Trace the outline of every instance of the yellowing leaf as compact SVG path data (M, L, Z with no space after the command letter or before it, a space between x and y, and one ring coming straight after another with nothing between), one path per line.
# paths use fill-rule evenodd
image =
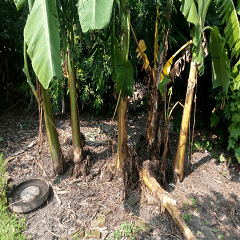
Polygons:
M160 76L160 81L161 83L164 77L163 73L161 73Z
M169 76L170 70L171 70L171 66L173 61L173 57L171 57L164 66L163 71L164 75Z
M139 61L142 57L142 56L140 52L139 52L137 56L138 59L139 57Z
M149 61L146 54L144 52L143 55L143 67L146 71L149 66Z
M141 39L139 42L139 44L138 44L140 48L141 52L144 52L147 48L145 43L144 40ZM138 47L137 46L136 52L140 52Z

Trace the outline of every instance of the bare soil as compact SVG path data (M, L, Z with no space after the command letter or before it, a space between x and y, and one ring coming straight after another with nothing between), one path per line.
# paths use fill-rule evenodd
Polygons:
M184 239L183 235L167 211L161 214L161 206L151 193L140 180L131 186L128 196L125 195L122 177L113 174L107 175L106 170L112 162L112 157L116 151L117 137L117 122L115 121L111 124L111 116L92 116L88 114L80 114L80 122L81 132L86 136L86 145L84 149L90 155L86 176L73 177L71 161L73 157L71 145L72 141L70 114L55 116L56 124L64 156L70 163L67 172L61 176L54 176L48 148L48 144L44 130L40 154L38 151L38 134L39 118L37 113L31 115L20 110L3 115L0 119L0 148L8 162L7 163L7 174L9 186L14 186L27 179L42 178L48 181L51 187L48 199L41 207L27 214L19 214L19 217L25 216L27 228L25 232L30 239L73 239L71 235L81 227L84 231L92 228L91 222L97 219L99 215L104 216L106 221L103 227L98 227L102 239L111 237L111 232L120 227L123 222L134 223L142 221L150 226L150 231L135 234L135 239ZM175 185L171 179L171 174L168 175L167 190L177 202L177 207L181 215L187 217L186 222L189 227L197 238L210 240L221 239L240 240L240 184L239 165L235 163L228 166L228 161L220 162L212 157L210 152L199 150L188 156L186 171L183 181ZM136 155L144 162L148 156L144 147L138 147L142 140L145 133L146 111L131 110L128 115L128 124L129 144L137 149ZM170 172L176 149L178 134L171 129L169 137L168 169ZM201 132L196 132L196 138L201 136ZM135 199L137 203L131 203L130 199ZM225 153L223 148L219 153Z

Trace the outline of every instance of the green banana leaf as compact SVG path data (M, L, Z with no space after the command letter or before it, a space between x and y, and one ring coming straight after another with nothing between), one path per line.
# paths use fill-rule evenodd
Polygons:
M17 10L20 10L22 7L27 1L28 0L14 0L14 2L17 8Z
M87 32L90 29L101 29L105 28L109 24L111 17L112 14L113 0L78 0L78 5L77 3L78 9L78 13L80 22L82 29L83 32Z
M33 7L27 21L24 31L24 37L28 47L27 51L32 63L33 68L39 80L45 89L47 89L51 80L55 77L62 80L61 64L60 43L59 24L56 6L56 2L47 0L35 0Z
M112 80L116 82L116 92L117 92L121 91L123 95L126 94L130 96L133 94L133 85L134 83L132 66L130 61L124 61L119 42L118 42L117 38L113 35L112 37L111 54L112 63L113 69L113 73L112 78L114 79Z
M212 74L213 88L216 88L220 86L224 89L223 90L224 94L227 95L228 87L230 83L230 62L228 58L228 54L226 49L224 48L225 42L225 40L220 34L217 26L214 26L211 30L210 37L210 41L209 45L211 53L212 59Z
M205 27L204 26L207 13L209 6L212 1L213 0L198 0L198 17L201 21L201 28Z
M117 38L116 38L114 34L113 34L112 38L111 47L111 58L112 62L113 70L112 78L114 82L118 82L117 81L121 75L121 71L123 60L123 58L121 50L120 45Z
M199 73L201 75L203 74L204 70L204 56L202 44L202 34L204 30L205 20L206 16L209 6L212 1L213 0L198 0L197 3L197 8L194 0L183 0L183 2L181 6L181 10L184 16L186 17L187 21L194 24L191 33L193 40L194 47L193 48L193 59L196 63L198 67Z
M194 25L191 32L191 35L193 39L193 45L194 45L192 53L193 57L193 59L198 67L199 73L201 75L203 74L204 68L204 56L202 44L202 28L201 28L199 23L196 24L198 25Z
M231 50L232 56L238 57L240 53L240 27L239 23L236 9L235 9L233 1L231 0L225 1L227 0L219 0L215 3L219 6L218 12L221 19L222 17L222 22L227 24L226 25L224 31L228 43ZM239 10L239 5L238 8Z
M183 2L181 6L181 9L180 9L184 16L186 17L187 21L188 21L195 24L195 26L198 22L198 15L196 6L194 0L183 0Z

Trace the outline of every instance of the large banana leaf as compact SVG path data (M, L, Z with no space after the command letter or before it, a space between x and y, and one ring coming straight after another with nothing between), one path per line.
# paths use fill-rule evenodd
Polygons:
M14 2L17 8L17 10L20 10L22 7L27 1L28 0L14 0Z
M113 4L113 0L78 0L78 13L80 22L82 29L83 32L87 32L90 29L101 29L107 27L110 21L111 17Z
M240 53L240 27L237 14L237 13L232 0L225 1L227 0L219 0L215 3L219 6L219 16L222 17L222 22L226 22L226 26L224 30L224 32L226 36L227 41L231 50L232 56L236 56L237 59Z
M224 90L225 95L227 95L228 88L230 81L230 62L228 58L228 54L226 49L224 47L225 43L225 39L220 35L217 25L211 30L210 37L210 44L209 44L211 52L212 60L212 72L213 88L219 87L219 86L223 87L223 92Z
M59 30L59 24L56 6L56 2L51 0L35 0L33 7L27 21L24 31L24 37L26 42L28 46L28 53L31 60L33 68L39 80L45 89L49 88L49 84L53 77L62 78L61 67L60 41Z

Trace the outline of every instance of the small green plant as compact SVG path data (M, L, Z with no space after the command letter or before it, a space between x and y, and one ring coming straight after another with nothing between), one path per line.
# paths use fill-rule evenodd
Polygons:
M131 240L134 240L134 234L135 234L141 231L141 227L140 229L135 223L134 226L131 222L130 224L126 222L122 224L121 223L121 228L116 229L116 230L114 233L112 230L112 238L108 238L108 240L119 240L123 237L126 237Z
M122 235L120 229L119 228L114 232L112 232L112 235L113 239L120 240Z
M189 220L188 219L188 214L183 214L182 219L185 221Z
M184 204L185 206L186 211L188 208L188 203L186 201Z
M214 151L211 152L213 158L217 159L218 157L217 153Z
M198 231L197 234L200 235L201 233L202 232Z
M198 141L196 141L193 145L193 150L195 151L204 150L211 151L212 149L212 144L208 141L204 140L200 142Z
M0 141L3 141L3 137L0 137Z
M212 229L214 230L212 231L217 232L217 229L215 228Z
M227 174L225 170L224 169L221 173L223 177L226 177L226 173Z
M196 206L196 199L195 198L191 198L192 205L193 207Z
M223 155L223 153L222 153L219 158L218 160L222 163L223 163L225 159Z
M224 238L223 234L220 234L220 239L224 239Z
M25 239L23 232L26 228L25 222L25 218L24 217L19 220L18 220L17 216L13 213L11 214L8 209L7 204L6 190L5 171L5 167L4 163L3 154L0 154L0 217L1 221L0 228L0 240L15 239L21 240Z
M182 219L185 221L189 220L187 221L192 222L192 214L185 214L187 213L183 214Z

